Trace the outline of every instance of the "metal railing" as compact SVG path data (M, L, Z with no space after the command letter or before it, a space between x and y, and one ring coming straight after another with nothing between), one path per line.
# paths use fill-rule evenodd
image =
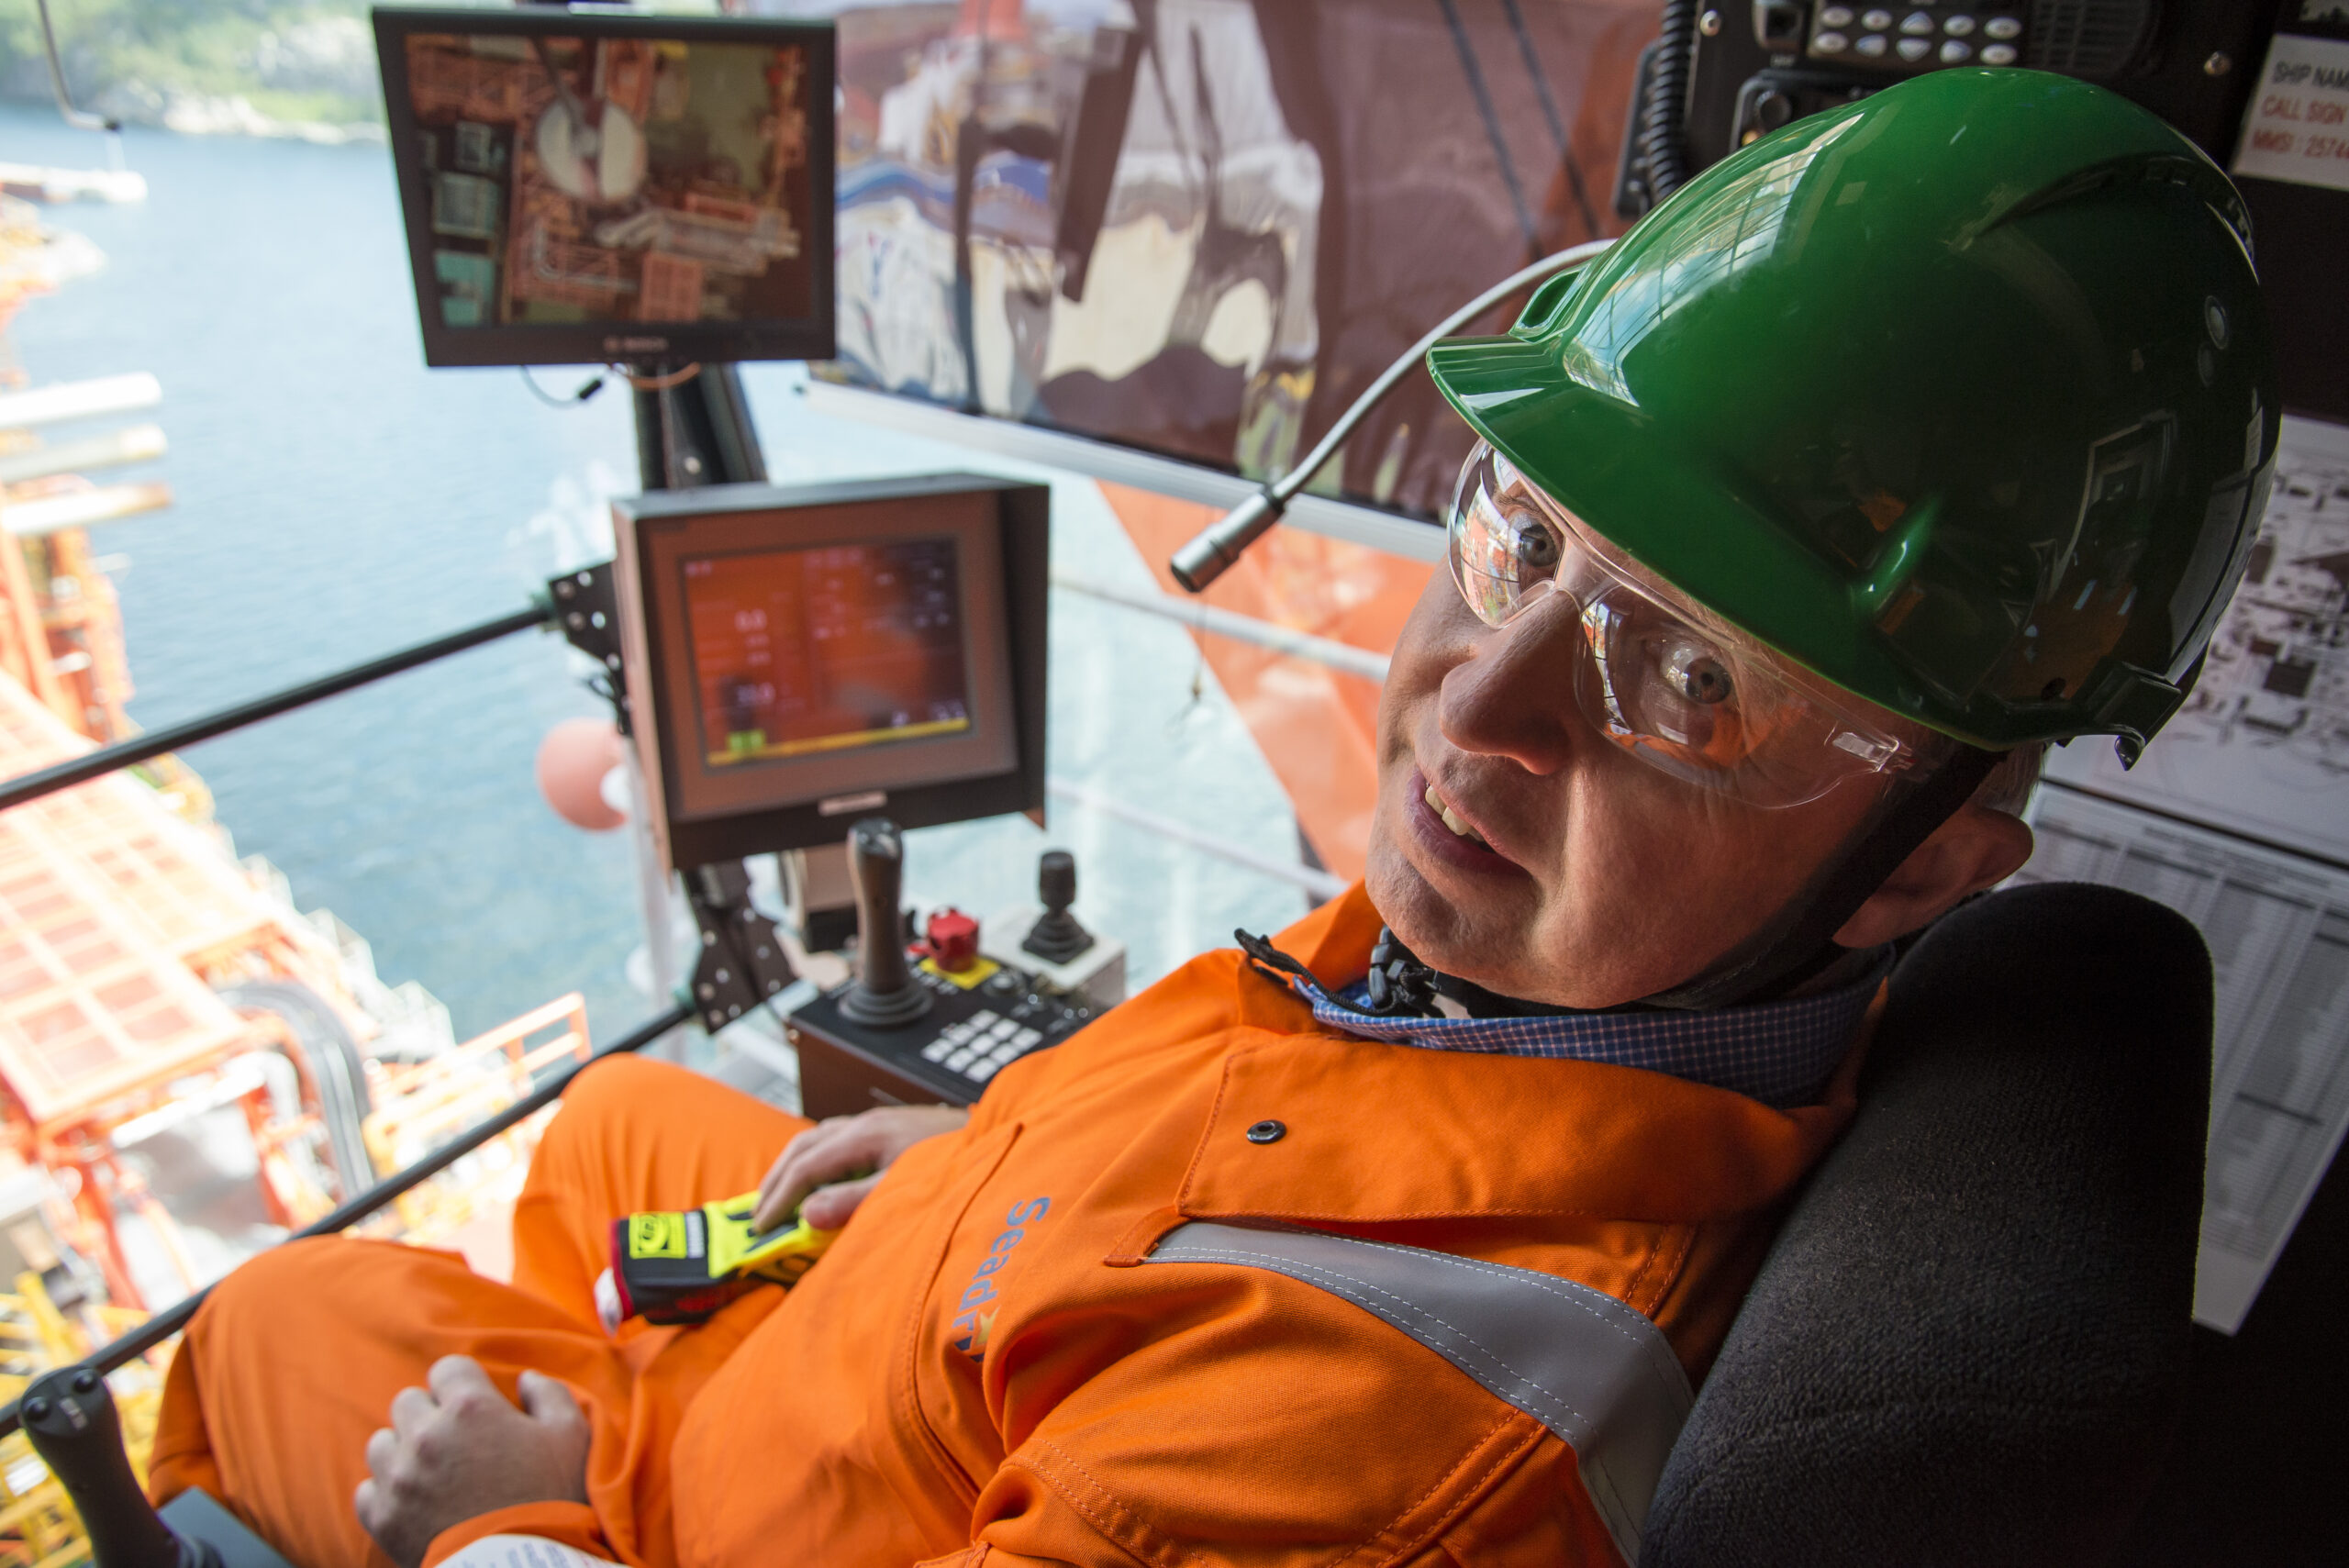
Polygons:
M694 1021L694 1010L679 1003L624 1037L562 1072L499 1112L286 1239L292 1240L338 1233L382 1208L468 1153L557 1100L577 1074L607 1057L634 1053L673 1029ZM213 1287L207 1286L95 1351L79 1363L104 1374L142 1355L179 1331L202 1306ZM17 1403L12 1402L0 1411L0 1438L20 1428Z
M540 602L522 610L184 723L153 730L42 770L0 783L0 812L183 747L213 738L525 629L554 624L551 606Z
M1067 572L1054 571L1050 582L1055 587L1180 624L1196 631L1256 646L1382 684L1388 675L1389 656L1344 642L1213 606L1196 598L1181 599L1147 587L1130 587Z
M558 625L551 598L519 610L178 725L167 727L0 784L0 812L129 766L532 628ZM289 1237L289 1240L337 1233L363 1219L558 1099L577 1073L607 1057L633 1053L696 1018L693 1008L680 1003L638 1027L628 1035L551 1076L508 1106ZM97 1350L79 1363L104 1374L144 1354L183 1329L209 1295L208 1285ZM0 1437L19 1429L18 1407L13 1402L0 1410Z

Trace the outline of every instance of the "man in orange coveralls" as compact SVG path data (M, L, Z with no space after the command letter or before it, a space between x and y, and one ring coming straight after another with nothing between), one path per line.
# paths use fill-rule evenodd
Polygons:
M2274 457L2277 396L2232 188L2182 138L2097 88L2029 72L1946 71L1792 125L1704 172L1586 272L1539 290L1510 337L1444 344L1430 370L1480 437L1450 517L1452 557L1397 643L1380 717L1378 806L1368 881L1267 943L1200 957L1074 1039L1003 1071L974 1110L885 1110L814 1128L673 1067L618 1060L584 1073L546 1137L516 1213L514 1283L480 1279L453 1255L343 1238L289 1244L240 1268L195 1318L173 1369L154 1454L155 1492L205 1485L304 1568L437 1562L487 1537L520 1533L643 1565L1607 1562L1633 1552L1654 1472L1798 1181L1842 1126L1890 943L2021 864L2031 834L2011 812L2043 740L2100 732L2135 748L2165 721L2234 580ZM692 1329L599 1328L593 1292L615 1216L693 1206L761 1183L765 1213L851 1224L794 1290L761 1289Z

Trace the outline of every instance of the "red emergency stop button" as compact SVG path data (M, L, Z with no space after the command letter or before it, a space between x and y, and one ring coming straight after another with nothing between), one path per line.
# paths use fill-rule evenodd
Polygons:
M926 940L930 956L940 970L953 973L969 969L977 958L979 929L975 920L951 906L930 916L926 927Z

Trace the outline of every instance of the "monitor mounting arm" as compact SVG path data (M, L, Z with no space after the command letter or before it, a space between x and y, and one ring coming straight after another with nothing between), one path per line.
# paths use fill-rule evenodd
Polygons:
M36 0L43 36L47 65L55 98L64 121L73 128L100 131L118 135L121 129L119 118L96 115L79 109L73 103L65 79L48 0Z

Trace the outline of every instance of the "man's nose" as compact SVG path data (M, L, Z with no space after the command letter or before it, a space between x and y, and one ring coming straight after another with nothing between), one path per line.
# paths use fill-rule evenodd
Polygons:
M1553 592L1506 626L1476 638L1469 657L1446 673L1439 692L1438 718L1443 739L1464 751L1508 758L1536 775L1560 771L1589 731L1580 715L1575 688L1587 651L1575 602L1567 594Z

